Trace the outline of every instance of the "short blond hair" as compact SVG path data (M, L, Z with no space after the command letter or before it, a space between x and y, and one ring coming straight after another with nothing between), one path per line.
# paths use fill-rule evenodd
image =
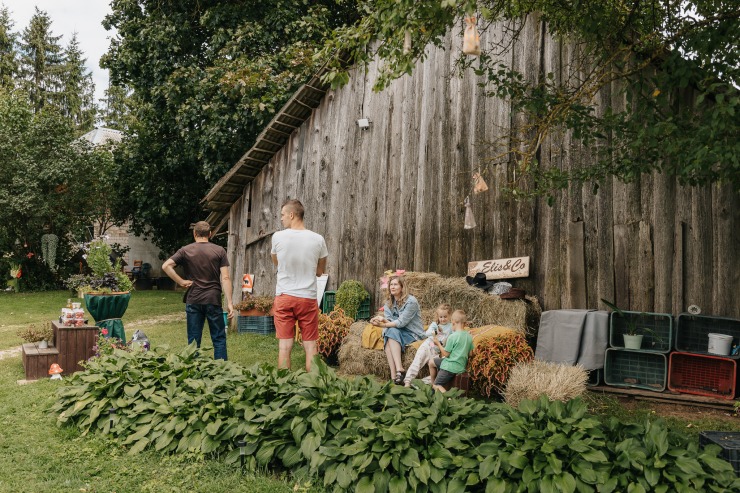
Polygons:
M457 309L452 313L451 318L454 321L456 317L461 323L465 324L467 321L467 315L465 311L460 309Z

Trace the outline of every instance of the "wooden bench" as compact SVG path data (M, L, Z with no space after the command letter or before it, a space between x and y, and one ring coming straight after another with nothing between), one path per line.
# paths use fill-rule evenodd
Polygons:
M35 343L27 343L22 345L22 359L26 380L35 380L48 377L48 370L53 363L59 363L59 352L57 348L52 346L45 349L39 349Z

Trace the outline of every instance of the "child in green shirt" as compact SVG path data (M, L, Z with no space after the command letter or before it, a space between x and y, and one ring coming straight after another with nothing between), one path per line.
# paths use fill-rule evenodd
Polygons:
M466 313L461 310L455 310L452 315L452 333L448 338L444 347L443 347L435 335L433 341L440 351L442 358L436 358L429 362L430 373L433 383L433 388L442 392L446 392L445 385L449 384L455 377L456 375L464 372L466 368L469 355L473 348L473 339L469 332L465 331L465 326L467 319Z

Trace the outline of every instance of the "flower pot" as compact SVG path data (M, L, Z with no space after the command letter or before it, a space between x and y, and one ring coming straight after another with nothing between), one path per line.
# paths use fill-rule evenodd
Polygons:
M642 345L643 334L635 335L624 334L624 345L625 349L635 349L639 350Z
M126 340L123 325L121 318L124 314L128 306L131 294L127 292L122 293L99 294L91 293L85 294L85 302L87 310L95 320L98 327L108 329L109 336L118 338L125 342Z
M37 347L40 349L47 349L48 347L48 341L44 340L37 342Z
M272 313L265 313L264 311L254 308L247 310L240 310L239 312L240 316L272 316Z

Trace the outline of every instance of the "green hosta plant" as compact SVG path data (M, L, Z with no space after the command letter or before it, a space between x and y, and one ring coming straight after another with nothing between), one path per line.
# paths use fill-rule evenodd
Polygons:
M340 378L317 357L310 372L277 370L267 365L245 369L234 363L198 356L194 344L177 354L169 354L161 347L145 353L120 351L86 362L86 370L66 379L53 410L60 424L72 424L84 431L112 434L134 453L149 448L165 452L209 454L237 462L240 454L235 442L244 439L247 467L254 469L288 470L299 477L317 478L330 491L386 492L417 492L620 491L735 491L740 485L729 463L717 458L719 447L707 447L704 452L681 436L669 433L662 422L649 422L644 425L625 425L614 420L604 424L589 414L583 401L550 402L545 398L521 403L519 409L459 397L459 391L441 394L426 386L416 391L363 377L350 380ZM106 410L117 408L111 422Z

